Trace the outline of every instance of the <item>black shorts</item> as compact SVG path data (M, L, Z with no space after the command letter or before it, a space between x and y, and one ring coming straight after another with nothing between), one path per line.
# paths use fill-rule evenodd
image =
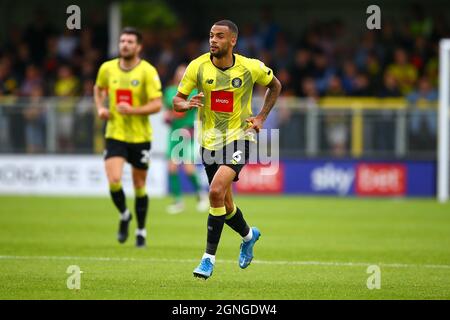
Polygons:
M150 157L151 143L150 142L138 143L129 143L113 139L107 138L106 141L106 146L104 154L104 158L105 160L112 157L119 157L123 158L135 168L147 170L149 166Z
M246 140L237 140L230 143L223 148L219 150L209 150L201 147L201 152L202 162L205 168L209 183L210 185L215 175L221 165L225 165L229 167L235 171L236 175L233 181L238 181L240 172L249 159L250 151L250 141Z

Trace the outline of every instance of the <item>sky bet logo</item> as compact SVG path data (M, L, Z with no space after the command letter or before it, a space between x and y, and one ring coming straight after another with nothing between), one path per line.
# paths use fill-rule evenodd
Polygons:
M347 195L351 191L351 187L355 177L355 172L353 168L343 168L335 167L332 163L328 163L323 166L314 169L311 173L311 177L312 189L316 191L333 191L340 195Z
M407 171L406 166L399 164L387 164L383 163L371 164L366 164L362 163L356 166L356 177L355 190L357 194L367 196L371 195L378 196L388 195L391 196L401 196L406 193L407 185Z
M370 196L401 196L407 193L407 169L405 165L401 164L377 163L358 163L350 165L341 165L337 166L332 163L327 163L323 165L315 168L311 172L311 186L314 191L323 192L331 192L340 195L346 195L354 193L357 195ZM352 188L353 184L356 187Z

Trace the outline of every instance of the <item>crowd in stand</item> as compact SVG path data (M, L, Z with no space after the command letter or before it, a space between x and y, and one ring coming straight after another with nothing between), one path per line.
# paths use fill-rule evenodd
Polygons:
M436 89L438 70L438 49L439 39L450 35L450 30L444 16L428 16L421 7L416 7L408 16L395 22L387 20L383 21L381 30L363 30L359 33L352 32L341 20L312 23L307 26L300 37L291 36L268 16L256 25L242 22L236 51L244 55L259 58L272 68L282 81L285 95L308 96L377 96L381 97L406 96L414 92L430 92ZM82 95L85 88L93 82L98 67L107 57L107 43L108 39L106 26L100 22L92 21L80 30L63 30L57 33L43 16L37 16L33 22L25 28L11 27L6 40L0 44L0 95L13 95L30 96L34 88L39 87L45 95L54 96ZM202 39L195 35L186 23L180 23L177 27L164 31L142 30L144 34L144 49L143 56L156 66L164 85L170 79L173 71L179 63L188 61L208 50L207 31Z
M450 29L444 15L427 14L422 7L413 7L407 16L394 20L383 20L381 30L363 30L359 33L350 30L342 20L309 23L300 36L293 36L267 15L261 19L258 24L240 23L240 31L236 52L252 57L257 57L271 67L282 83L284 96L295 96L312 99L345 96L405 97L413 104L420 100L435 101L437 96L439 39L450 36ZM0 96L38 97L45 96L67 97L74 96L91 96L97 70L101 63L109 58L107 52L108 35L105 22L92 20L80 30L55 30L44 16L36 16L33 22L23 28L11 27L5 40L0 43ZM167 84L178 64L189 61L208 50L208 32L201 37L190 28L188 23L180 22L175 28L164 31L143 30L143 57L156 66L163 84ZM37 115L30 110L24 117L31 119Z

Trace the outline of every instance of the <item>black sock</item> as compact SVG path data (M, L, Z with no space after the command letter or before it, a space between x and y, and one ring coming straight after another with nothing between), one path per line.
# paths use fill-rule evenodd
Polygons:
M207 242L206 253L211 255L215 255L216 253L225 220L225 215L219 216L214 216L210 214L209 213L207 225L208 228L207 233Z
M226 219L225 222L226 224L243 237L244 237L249 234L250 229L248 225L245 220L241 211L237 206L236 208L236 212L230 219Z
M135 209L137 220L138 229L144 229L145 227L146 218L148 209L148 196L146 195L144 196L135 198Z
M116 191L110 191L110 194L114 204L121 214L125 212L127 208L126 207L126 199L125 194L122 188L120 190Z

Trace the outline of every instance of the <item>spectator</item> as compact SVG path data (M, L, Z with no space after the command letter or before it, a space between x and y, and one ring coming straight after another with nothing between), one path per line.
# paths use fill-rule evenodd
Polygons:
M359 72L356 76L352 93L351 95L354 96L366 97L373 96L373 90L370 83L369 78L366 73Z
M385 73L383 85L379 93L379 97L383 98L390 97L398 97L402 96L402 94L399 88L398 83L396 79L393 75L389 73Z
M425 75L424 77L420 78L419 82L418 83L418 89L410 93L407 97L408 101L413 105L420 108L420 103L424 101L427 105L430 102L434 102L438 100L438 95L437 91L433 88L429 80Z
M405 50L401 48L395 49L394 58L394 64L389 65L386 72L390 73L397 81L399 85L401 92L405 95L411 92L416 81L418 76L418 72L414 65L411 64L408 60L408 56Z
M309 101L313 102L314 104L315 105L320 97L320 95L315 82L313 78L309 77L303 80L301 84L303 93L305 98Z
M273 12L270 7L266 6L260 12L261 17L260 21L261 23L259 27L259 37L261 38L262 44L264 49L269 50L274 47L277 35L280 30L279 26L274 22L272 12Z
M17 57L15 61L14 68L15 71L19 77L21 81L24 79L25 75L25 69L26 69L28 65L33 64L33 63L28 45L24 42L22 42L17 49L16 55Z
M419 71L423 70L425 63L428 59L429 53L428 51L426 39L422 36L418 36L415 40L414 46L411 58L411 62L415 67Z
M437 128L437 114L435 104L437 102L438 96L437 90L432 87L428 77L422 77L419 81L418 89L410 93L407 97L411 109L410 124L411 143L415 147L421 149L429 149L430 145L432 145L436 138Z
M41 85L36 85L31 88L30 94L29 103L24 109L25 127L26 153L40 153L44 151L45 143L45 108L43 96L44 91Z
M325 117L325 125L327 144L330 150L332 155L337 157L341 157L345 155L348 141L348 126L346 123L346 119L345 115L341 112L329 112Z
M17 139L20 139L21 126L22 122L21 115L16 108L1 108L0 104L0 147L1 151L14 148L18 145ZM11 60L6 56L0 59L0 102L1 104L3 96L9 96L18 95L19 91L19 83L16 77L12 74L11 67Z
M276 71L289 67L291 63L292 58L291 55L291 49L286 38L286 35L279 33L276 39L275 46L272 55L273 55L274 63L275 61L274 67Z
M13 95L18 94L19 84L18 80L13 74L11 68L11 60L5 56L4 58L0 59L0 96L7 95Z
M65 97L76 96L78 92L79 82L77 78L73 73L72 68L67 65L62 65L58 70L58 75L57 80L55 84L55 95L59 97Z
M437 87L438 85L439 71L438 66L439 58L438 60L439 54L439 47L438 43L432 43L430 51L431 51L430 56L426 62L425 64L424 71L424 75L428 78L430 82L433 87Z
M328 112L325 117L325 126L327 141L329 147L333 156L340 157L344 156L346 153L346 147L348 140L348 127L346 123L346 118L345 113L339 111L335 112ZM333 96L337 97L346 95L345 94L340 78L336 76L332 76L329 81L329 85L326 94L328 96Z
M54 79L56 75L57 70L60 63L60 61L58 57L57 44L57 38L53 36L52 36L47 39L47 49L46 54L43 61L43 70L46 78L49 79ZM53 81L50 85L54 85Z
M326 92L330 84L330 79L335 76L335 69L330 65L329 61L324 53L320 51L314 53L313 64L313 69L312 74L316 81L316 85L320 93L322 94Z
M23 96L31 96L32 90L36 87L42 87L43 85L43 81L40 69L35 65L31 64L26 67L24 82L23 80L20 90L20 94Z
M70 59L73 55L78 44L78 39L77 39L72 31L68 29L65 29L63 34L58 38L57 43L57 52L59 57L65 61L69 61Z
M94 63L88 60L85 61L84 60L81 66L81 71L80 78L81 76L81 81L89 80L95 78L95 72L96 72Z
M393 110L381 110L378 115L373 118L373 131L372 137L374 150L378 150L385 151L393 150L394 146L395 115ZM379 92L379 97L384 98L392 98L401 97L402 94L398 86L397 81L394 76L388 73L385 73L382 86Z
M337 76L336 75L332 75L329 79L328 81L328 85L326 91L326 96L331 96L336 97L341 96L345 96L345 92L342 83L341 79Z
M237 52L245 56L257 56L262 48L262 40L258 36L252 24L248 23L242 27L239 37L239 40L237 44Z
M361 41L361 45L357 49L355 56L355 62L359 70L360 69L364 69L367 59L368 55L374 53L378 55L381 54L381 50L377 44L375 31L366 31L363 35Z
M352 95L355 90L356 81L358 73L357 67L356 66L353 61L349 60L347 60L343 65L343 70L342 83L344 90L348 95Z
M95 135L94 128L95 130L95 114L92 112L93 108L93 99L92 97L93 93L92 89L95 83L94 78L87 78L83 80L82 89L82 95L80 99L77 103L75 107L74 117L74 121L77 125L74 134L74 142L77 150L88 152L93 152L94 143Z
M313 69L312 64L312 60L311 53L308 49L304 48L298 48L294 56L293 66L291 70L292 80L296 89L295 93L299 96L304 96L305 94L301 88L304 79L308 78L311 79ZM295 84L296 83L299 85L295 86Z
M367 74L370 80L372 86L375 90L379 90L382 84L383 78L382 67L383 67L379 58L374 52L370 52L367 56L367 59L365 64L365 68L363 69Z
M73 115L75 99L71 97L78 95L79 81L74 75L71 68L67 65L63 65L58 70L58 77L55 84L55 94L58 98L56 110L58 114L57 119L58 145L61 151L71 151L73 147L73 141L72 137L73 131L73 124L74 117Z
M287 68L283 68L277 71L277 77L279 80L283 85L283 92L281 93L285 93L289 92L289 93L293 92L294 89L293 86L291 73L289 72Z

